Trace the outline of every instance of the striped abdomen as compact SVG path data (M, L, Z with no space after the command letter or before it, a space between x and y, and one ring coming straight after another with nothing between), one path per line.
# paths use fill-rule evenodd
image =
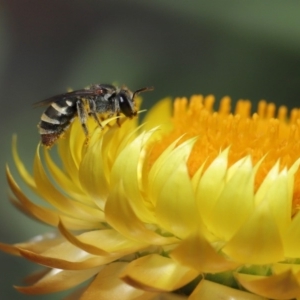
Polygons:
M52 103L45 111L41 116L41 120L38 126L42 144L46 146L51 147L54 143L69 126L73 119L77 115L76 102L77 99L70 100L63 98Z

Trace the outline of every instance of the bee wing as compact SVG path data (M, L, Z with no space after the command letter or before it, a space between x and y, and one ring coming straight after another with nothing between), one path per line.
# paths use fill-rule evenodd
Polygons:
M99 89L95 90L87 89L81 89L83 90L78 90L62 94L54 96L50 98L37 102L33 104L33 107L38 107L47 106L54 102L56 102L62 99L66 98L72 100L78 98L83 98L87 96L100 95L103 93L103 90Z

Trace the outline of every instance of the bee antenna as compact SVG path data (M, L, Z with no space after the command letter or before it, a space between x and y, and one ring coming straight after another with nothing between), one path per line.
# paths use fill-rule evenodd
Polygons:
M151 91L154 90L154 87L145 87L140 89L139 89L134 92L132 98L133 100L135 96L135 95L139 94L139 93L147 91Z

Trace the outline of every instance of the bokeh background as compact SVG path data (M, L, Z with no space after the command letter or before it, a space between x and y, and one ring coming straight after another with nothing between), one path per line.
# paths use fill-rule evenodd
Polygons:
M132 90L151 85L155 86L155 91L146 95L145 107L150 107L155 101L166 96L189 96L194 93L215 94L217 99L229 94L235 102L239 98L250 99L255 103L263 99L290 107L299 106L300 84L300 1L261 0L247 1L234 0L204 1L152 0L147 1L95 0L77 1L61 0L1 0L0 5L0 169L0 192L1 196L0 215L0 241L10 243L26 240L33 236L51 229L27 218L14 209L8 200L8 189L4 174L6 161L12 166L11 145L12 134L17 133L21 157L31 170L35 149L39 139L36 126L41 113L41 109L33 109L30 104L63 92L68 88L78 89L93 83L112 83L127 84ZM23 277L37 267L21 259L0 253L0 299L29 299L30 297L19 294L12 288L12 284L21 285ZM62 294L39 297L34 299L62 299Z

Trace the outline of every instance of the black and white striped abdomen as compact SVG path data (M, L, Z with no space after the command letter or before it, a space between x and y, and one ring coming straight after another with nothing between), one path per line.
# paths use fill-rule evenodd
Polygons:
M42 144L50 147L60 136L68 127L73 119L77 115L76 103L77 99L70 100L65 98L63 98L50 104L50 105L41 116L41 120L39 124L39 132L41 136Z

